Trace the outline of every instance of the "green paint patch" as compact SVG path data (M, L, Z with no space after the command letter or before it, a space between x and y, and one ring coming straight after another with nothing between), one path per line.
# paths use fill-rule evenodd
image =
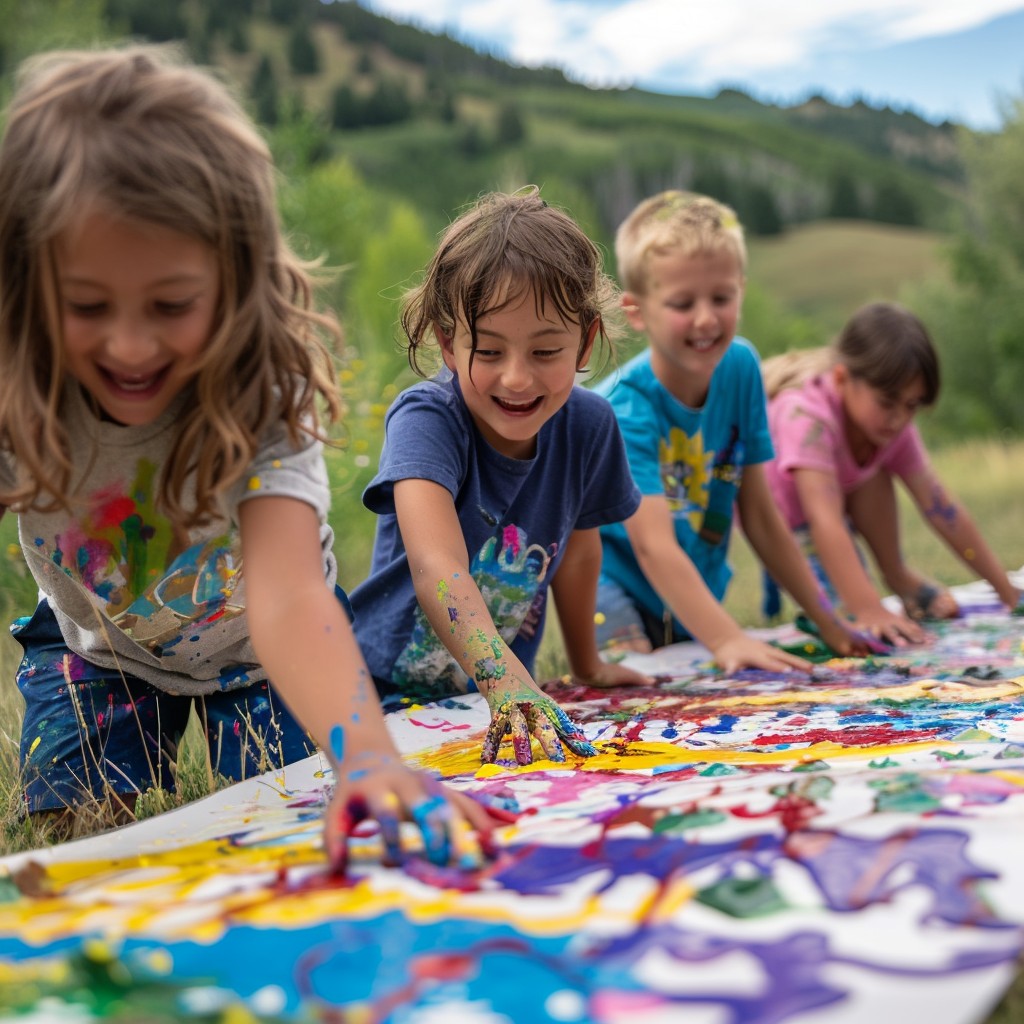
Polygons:
M705 810L693 812L669 814L657 821L652 831L656 834L678 834L694 828L717 824L725 820L727 816L722 812L711 810Z
M963 751L954 752L936 751L935 756L940 759L946 761L964 761L976 758L979 754L969 754Z
M875 801L875 809L882 812L921 814L940 809L941 802L918 788L893 792L883 792L878 794Z
M782 798L795 795L816 801L820 801L828 798L835 786L834 780L827 776L819 776L796 782L772 787L770 791L772 795L778 798Z
M749 879L730 878L699 891L696 897L697 901L720 911L734 918L748 918L765 916L786 909L787 905L769 877L758 877Z
M992 734L977 728L968 728L952 738L956 741L965 742L988 742L994 740Z
M1016 759L1024 757L1024 747L1011 744L1002 749L996 756L996 759Z
M697 774L706 777L713 777L734 775L740 772L740 769L730 765L719 763L711 763Z
M815 760L798 764L792 768L792 772L799 772L804 773L826 771L830 770L829 764L822 760Z
M895 761L887 756L880 760L874 760L869 762L869 767L876 769L883 769L899 767L899 762Z

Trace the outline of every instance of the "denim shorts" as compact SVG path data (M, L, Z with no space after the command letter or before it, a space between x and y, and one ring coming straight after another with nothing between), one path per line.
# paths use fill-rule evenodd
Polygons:
M602 575L599 580L596 605L595 628L598 650L603 651L613 651L618 647L646 637L653 650L667 645L692 640L691 636L674 623L670 613L658 618L636 603L623 587Z
M173 792L176 784L171 769L177 744L185 729L193 702L206 732L213 771L233 780L251 777L313 754L316 747L267 681L196 698L169 694L142 680L91 664L69 650L50 607L44 598L32 616L17 620L10 629L25 651L16 679L26 703L20 747L26 803L30 812L73 807L110 794L139 794L155 786Z

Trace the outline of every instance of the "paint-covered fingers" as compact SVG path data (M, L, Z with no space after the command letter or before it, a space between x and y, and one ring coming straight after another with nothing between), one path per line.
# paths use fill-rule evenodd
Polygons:
M437 866L443 866L448 863L451 851L451 840L449 831L452 815L451 807L441 794L433 794L419 801L411 806L410 813L422 836L424 853L429 861Z
M492 719L485 738L481 755L482 762L486 763L493 762L497 758L501 743L506 734L510 734L516 761L520 764L528 764L532 762L532 752L530 742L530 731L525 714L517 701L513 699L506 699L496 707L492 707Z
M500 708L492 711L492 717L482 746L481 759L482 763L491 763L495 761L498 755L501 743L509 728L509 718L507 712Z
M538 741L547 759L559 763L563 762L567 759L555 727L540 708L531 708L529 719L532 734Z
M370 816L368 805L362 796L345 795L335 791L327 810L324 825L324 845L330 869L340 874L344 874L348 866L348 849L349 841L356 827Z
M551 722L561 742L579 757L593 757L597 752L596 748L587 739L581 728L569 717L561 707L552 701L546 700L541 704L541 709Z
M429 862L439 867L451 866L464 870L476 870L482 866L491 847L490 833L496 823L481 806L469 797L428 781L425 792L409 803L409 816L419 830L424 855Z

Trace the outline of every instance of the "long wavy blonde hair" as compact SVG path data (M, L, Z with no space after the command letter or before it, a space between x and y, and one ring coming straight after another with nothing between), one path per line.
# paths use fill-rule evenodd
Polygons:
M243 475L267 428L283 420L293 441L341 413L330 346L341 337L336 318L314 309L312 267L291 251L278 220L274 169L269 150L252 122L222 83L165 47L134 46L120 49L50 53L30 60L23 66L0 148L0 446L13 456L20 473L17 483L0 501L16 509L70 507L71 462L61 403L66 374L54 242L96 204L118 217L167 227L207 244L216 255L222 288L214 328L198 363L193 402L186 403L160 483L159 506L176 523L191 526L218 512L218 497ZM189 477L194 488L194 501L186 497Z

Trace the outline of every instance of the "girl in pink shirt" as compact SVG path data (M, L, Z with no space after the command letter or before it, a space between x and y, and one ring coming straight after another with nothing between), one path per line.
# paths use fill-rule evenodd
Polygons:
M894 476L902 481L928 525L972 571L990 582L1005 605L1015 607L1019 595L969 515L945 489L930 464L912 419L920 408L936 402L940 384L938 357L925 328L917 317L897 305L878 303L863 307L850 318L832 347L790 353L765 361L763 368L769 403L769 427L777 455L768 466L768 481L778 506L807 549L826 586L834 592L859 625L890 643L921 642L925 635L914 619L954 617L959 611L950 591L926 579L904 562L900 548ZM887 611L855 544L854 533L866 540L886 584L902 599L907 616Z

